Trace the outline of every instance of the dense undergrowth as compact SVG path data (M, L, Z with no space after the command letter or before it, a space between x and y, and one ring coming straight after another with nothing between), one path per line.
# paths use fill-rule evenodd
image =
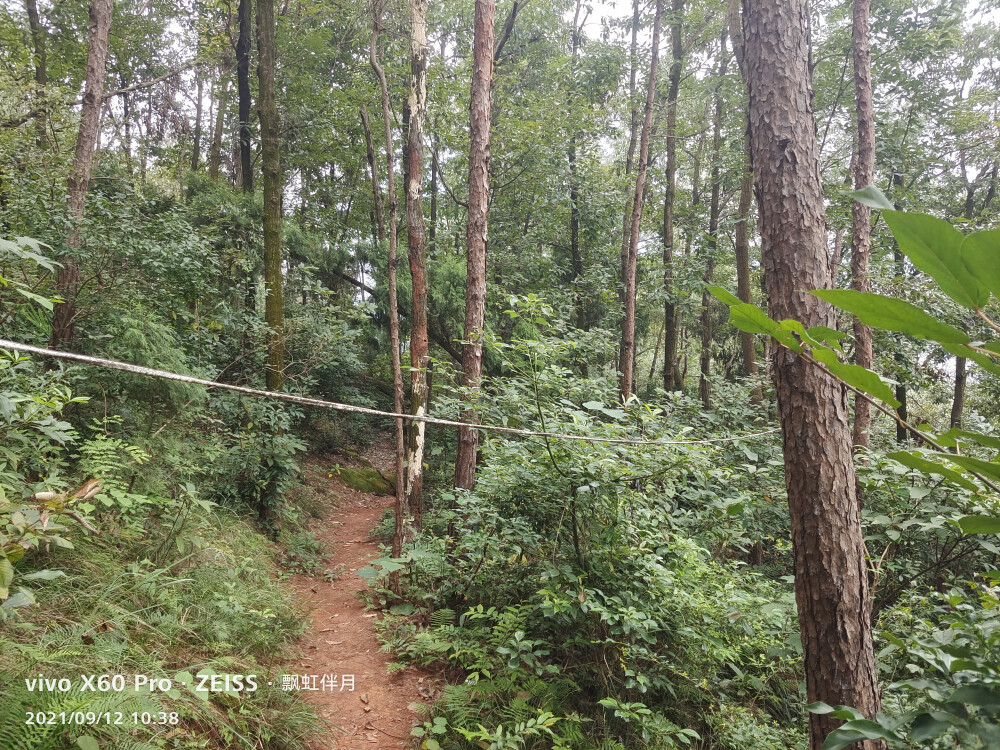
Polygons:
M456 492L447 488L448 462L441 462L435 508L424 519L424 530L399 561L381 560L383 574L401 566L408 573L405 600L383 624L383 640L401 661L443 670L449 683L415 735L423 748L710 748L717 749L806 747L806 709L780 446L766 410L750 397L754 384L714 383L723 405L710 412L689 396L659 393L626 409L615 406L615 382L577 376L571 369L572 344L538 312L538 301L525 300L532 325L521 328L532 337L493 346L504 376L487 383L489 420L574 434L681 442L676 444L631 446L559 441L484 438L475 492ZM859 463L866 502L864 517L880 627L878 663L887 683L885 723L903 723L948 701L950 693L974 677L992 682L1000 658L994 635L999 602L989 573L995 550L987 538L962 533L954 519L984 508L982 498L955 484L913 470L874 450ZM916 731L908 747L984 747L993 709L972 703L965 721L944 725L929 746ZM442 456L451 452L446 435L437 444ZM397 600L377 582L384 603ZM732 441L737 433L764 433Z

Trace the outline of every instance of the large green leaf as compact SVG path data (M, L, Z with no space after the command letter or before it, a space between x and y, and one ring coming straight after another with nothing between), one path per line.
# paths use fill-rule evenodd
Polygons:
M977 492L979 488L974 483L962 476L959 472L923 457L918 453L914 453L903 451L888 453L887 457L914 469L930 474L937 474L973 492Z
M814 349L811 354L815 359L823 364L837 377L846 383L888 404L894 408L898 408L900 404L895 398L893 390L874 372L865 368L856 365L841 363L834 351L827 349Z
M939 456L969 471L975 472L991 479L1000 481L1000 463L996 463L982 460L967 456L944 453L933 454Z
M977 443L978 445L1000 451L1000 438L973 431L966 430L959 428L952 428L936 437L936 441L947 447L954 447L959 439L965 439Z
M962 257L967 270L992 292L994 296L1000 298L1000 229L974 232L966 237L961 248Z
M901 250L918 268L936 281L944 293L960 304L971 309L980 308L988 301L990 293L967 268L962 257L963 235L946 221L926 214L885 211L883 214L893 233Z
M840 750L856 742L867 739L900 740L898 735L874 721L868 720L853 720L846 723L829 734L824 742L822 750Z
M9 598L9 587L13 580L14 576L14 570L12 565L8 558L0 551L0 600Z
M884 194L875 185L870 185L860 190L854 191L849 195L859 202L870 207L882 210L893 210L894 206Z
M850 290L815 290L811 293L838 307L854 314L865 324L874 327L904 333L918 338L941 342L966 344L971 341L970 337L962 331L936 319L919 308L903 300L881 295Z
M1000 534L1000 517L992 516L977 516L969 515L958 520L958 524L964 534Z
M1000 366L988 355L961 344L943 343L942 345L945 350L956 356L964 357L974 362L984 369L997 375L1000 375Z

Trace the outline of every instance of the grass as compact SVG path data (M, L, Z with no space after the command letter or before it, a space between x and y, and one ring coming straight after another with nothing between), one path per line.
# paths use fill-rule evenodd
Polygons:
M101 748L274 748L278 750L302 750L319 725L313 711L292 693L279 690L280 677L269 687L267 675L278 676L283 649L302 632L303 618L281 585L273 551L265 539L239 518L231 514L203 513L179 526L173 516L153 513L140 524L102 524L103 536L77 541L78 548L34 552L19 567L23 573L43 569L60 571L65 574L47 582L28 582L39 604L10 611L0 624L0 747L11 750L40 750L91 747L85 738L92 737ZM259 689L200 697L184 687L164 693L135 693L131 688L135 674L174 680L179 672L197 673L205 669L220 674L258 674ZM166 714L168 723L81 726L51 725L39 727L24 724L28 711ZM128 684L123 692L81 691L81 675L124 675ZM39 675L71 680L70 692L30 692L24 681Z

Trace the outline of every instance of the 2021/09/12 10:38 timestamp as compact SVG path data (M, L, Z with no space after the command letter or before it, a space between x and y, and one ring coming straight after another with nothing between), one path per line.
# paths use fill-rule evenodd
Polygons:
M26 716L25 724L32 725L76 725L85 726L102 724L115 725L176 725L179 721L178 713L174 712L88 712L81 711L69 712L33 712L29 711Z

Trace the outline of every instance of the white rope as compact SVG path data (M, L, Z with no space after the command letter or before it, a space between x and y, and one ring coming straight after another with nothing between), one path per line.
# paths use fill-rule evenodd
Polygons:
M358 414L422 422L450 427L468 427L510 435L626 445L684 445L705 444L746 440L778 432L778 428L743 435L695 440L641 440L622 438L610 438L548 432L540 432L503 426L471 423L425 416L391 412L297 395L256 389L213 381L108 359L32 346L0 338L0 348L29 353L117 370L140 375L236 392L247 395L281 400L299 404Z

